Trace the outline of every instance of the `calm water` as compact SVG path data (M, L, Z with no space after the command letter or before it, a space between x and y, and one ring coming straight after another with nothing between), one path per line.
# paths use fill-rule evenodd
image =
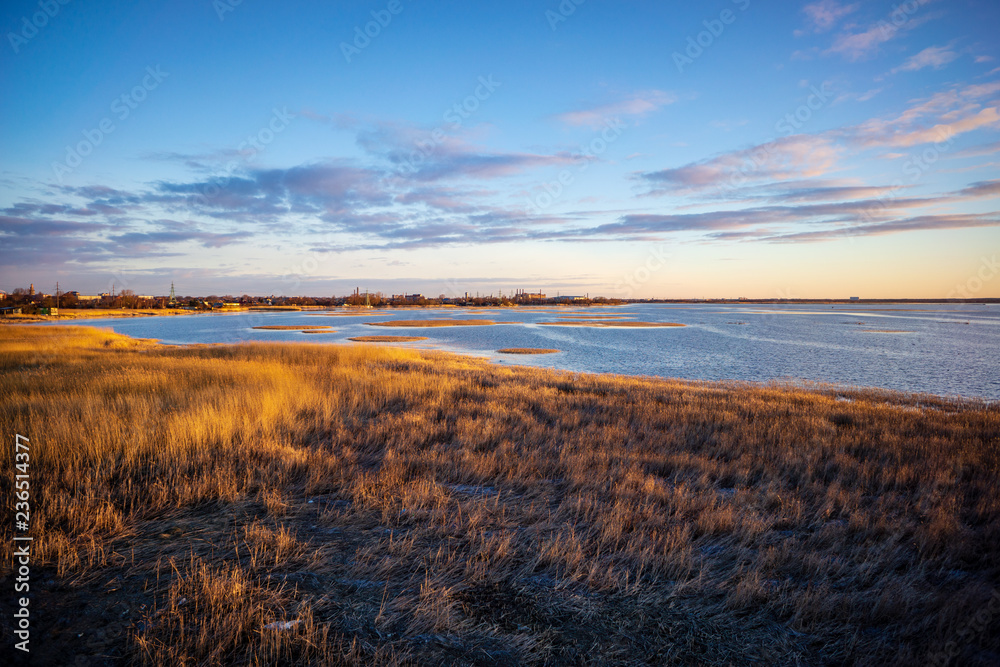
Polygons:
M349 317L329 317L307 312L220 314L79 321L81 325L102 326L130 336L153 338L172 344L276 341L351 344L346 338L361 335L420 335L430 340L400 345L484 356L499 362L581 371L714 380L806 380L849 386L869 386L942 395L1000 399L1000 306L944 304L906 306L794 305L694 305L631 305L612 308L560 310L558 314L522 310L443 309L384 312L375 310ZM620 315L626 320L684 323L686 327L652 329L559 327L538 325L567 314ZM441 318L493 319L499 326L404 329L366 326L366 321ZM330 324L338 333L307 336L299 332L254 330L255 325ZM512 347L559 348L559 354L528 357L496 354L497 349Z

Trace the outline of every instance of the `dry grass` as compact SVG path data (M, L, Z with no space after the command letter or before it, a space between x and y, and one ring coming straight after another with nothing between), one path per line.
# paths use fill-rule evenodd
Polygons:
M413 327L422 328L439 327L462 326L471 326L494 325L495 321L480 319L468 319L464 320L456 319L428 319L424 320L393 320L381 322L373 322L365 323L371 326L400 327Z
M8 315L0 318L0 324L12 324L36 322L69 321L87 319L123 318L174 315L192 315L194 311L173 308L157 309L67 309L59 309L59 315L22 314L18 315Z
M31 438L33 658L41 664L70 663L80 654L122 664L222 665L227 664L941 664L940 650L956 664L995 664L1000 647L1000 615L992 602L1000 573L1000 407L875 391L804 390L791 387L680 382L500 367L475 359L392 348L262 343L172 348L81 327L0 327L0 417L5 432ZM4 503L2 587L12 591L12 503ZM14 469L12 438L0 456L5 471ZM0 492L10 499L13 475L4 474ZM9 595L0 597L0 613L12 613Z
M497 350L498 353L507 354L529 355L540 354L549 354L561 352L556 349L534 348L506 348Z
M379 343L402 342L408 342L424 340L428 340L428 337L416 336L360 336L347 339L349 340L359 342L375 342Z

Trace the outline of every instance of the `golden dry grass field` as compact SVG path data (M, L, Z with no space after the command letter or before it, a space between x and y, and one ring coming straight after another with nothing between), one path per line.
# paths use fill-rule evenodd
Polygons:
M256 343L233 346L168 347L86 327L0 327L0 417L4 433L0 494L13 499L14 433L30 437L33 664L190 665L394 664L858 665L996 664L1000 651L1000 410L997 406L891 393L581 375L499 365L452 355L372 346ZM0 613L11 619L13 502L4 502Z
M61 308L58 315L25 314L9 315L0 318L0 324L15 324L33 322L46 322L67 321L87 319L122 318L179 315L191 315L197 312L176 308L152 309L103 309L99 308L77 309Z

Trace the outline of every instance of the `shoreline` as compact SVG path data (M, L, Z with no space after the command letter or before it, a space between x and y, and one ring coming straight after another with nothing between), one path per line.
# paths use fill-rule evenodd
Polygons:
M368 308L349 306L280 306L270 307L252 306L198 311L175 309L62 309L59 315L12 315L0 316L0 324L64 322L85 319L106 319L159 316L212 315L246 313L280 313L303 312L318 314L375 313L414 310L453 309L475 311L501 311L522 310L535 312L573 310L605 310L640 305L698 305L702 306L723 305L751 306L770 305L848 305L852 306L879 305L974 305L984 306L1000 304L1000 299L985 298L981 299L899 300L881 300L877 299L856 301L811 299L789 300L678 300L634 301L612 304L541 304L537 305L515 304L500 306L491 305L451 304L394 306L388 305Z

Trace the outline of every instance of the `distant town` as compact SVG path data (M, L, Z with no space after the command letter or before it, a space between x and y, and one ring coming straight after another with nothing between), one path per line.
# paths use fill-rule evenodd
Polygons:
M657 298L629 299L584 295L548 295L540 291L515 290L488 294L466 292L459 296L428 296L418 293L386 294L379 291L371 292L356 288L354 292L343 296L282 296L220 295L196 296L177 294L173 285L167 295L144 295L125 289L90 295L74 290L61 291L58 286L50 293L36 290L33 283L26 288L17 288L10 292L0 290L0 315L23 314L56 315L60 309L172 309L196 311L232 310L273 307L369 307L373 308L427 306L504 307L530 305L613 305L631 303L869 303L999 303L1000 299L992 298L968 299L863 299L855 295L842 299L730 298L697 299Z

